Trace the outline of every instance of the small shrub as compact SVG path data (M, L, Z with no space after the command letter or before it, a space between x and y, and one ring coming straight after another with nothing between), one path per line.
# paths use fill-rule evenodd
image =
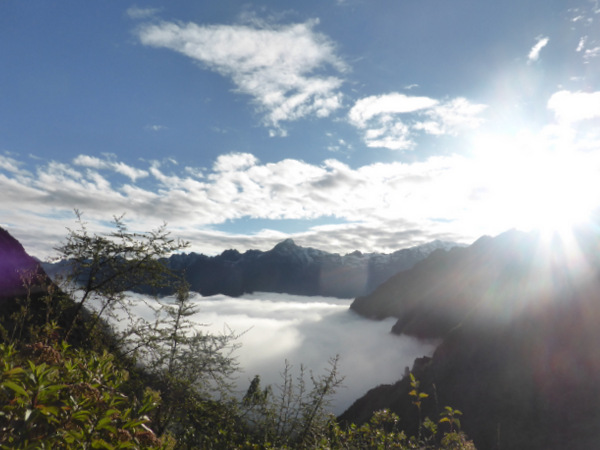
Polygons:
M63 448L67 449L96 448L122 449L129 448L165 448L166 444L160 441L149 427L148 413L158 405L159 395L148 389L139 405L120 391L120 387L127 379L127 372L117 369L110 354L74 350L65 343L50 345L39 342L25 346L19 351L12 345L0 344L0 448Z

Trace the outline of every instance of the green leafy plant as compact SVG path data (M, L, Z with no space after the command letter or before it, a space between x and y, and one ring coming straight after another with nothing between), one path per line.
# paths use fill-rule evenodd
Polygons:
M410 378L410 383L411 389L408 395L412 398L412 403L417 407L418 413L418 434L417 439L421 438L423 423L421 415L422 415L422 409L421 407L423 399L427 398L430 396L419 389L420 383L414 376L411 371L409 374ZM430 423L427 424L431 427Z
M450 427L450 432L454 432L456 430L460 430L461 425L460 420L458 416L462 415L461 411L453 409L449 406L446 406L444 411L441 414L442 417L440 418L439 423L448 423Z
M0 344L0 448L65 448L69 449L90 448L124 449L129 448L167 448L167 440L161 441L151 429L148 414L159 404L159 395L148 389L139 403L135 399L124 394L121 388L128 376L127 372L117 369L110 354L71 349L66 343L50 345L39 342L24 346L20 352L12 345Z

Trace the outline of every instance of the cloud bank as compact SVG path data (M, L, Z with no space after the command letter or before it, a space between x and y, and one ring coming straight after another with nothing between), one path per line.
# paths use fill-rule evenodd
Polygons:
M128 225L135 231L146 231L166 222L175 236L193 242L191 250L208 254L220 253L227 248L268 250L284 238L293 237L299 245L310 246L331 252L346 253L355 250L389 252L439 239L469 243L483 234L497 234L509 228L530 226L534 221L532 203L556 211L578 202L584 210L600 203L599 194L590 188L600 176L600 132L589 124L600 116L600 93L561 90L550 96L547 107L557 120L536 133L529 131L511 137L481 134L472 141L471 155L436 156L413 162L380 162L354 167L335 159L327 159L316 165L292 158L263 163L252 153L234 152L218 156L210 167L181 166L172 160L126 163L111 155L95 156L82 154L67 162L48 161L33 157L30 165L10 154L0 154L1 226L9 229L31 253L41 258L53 256L53 249L74 223L73 208L81 210L93 230L103 231L112 216L125 214ZM357 103L351 114L352 120L368 133L373 122L389 120L392 124L403 119L395 117L411 110L421 114L421 121L407 125L409 134L417 131L430 133L447 132L474 119L480 107L459 99L441 102L426 98L394 95ZM248 235L222 231L221 227L239 220L262 221L262 226ZM269 226L270 221L306 220L305 230L289 234ZM334 218L336 222L328 225L310 223L324 217Z
M568 124L596 118L600 118L600 91L592 92L571 92L566 90L562 90L552 95L547 104L549 110L553 111L557 120Z
M232 153L218 156L211 169L178 166L170 162L148 162L141 169L111 159L80 155L69 164L52 161L39 164L34 172L21 170L22 163L12 157L0 155L0 188L4 194L0 210L3 220L2 226L9 227L31 252L39 257L47 257L65 234L65 228L73 226L73 208L81 210L92 228L102 231L104 224L114 215L126 214L126 221L132 229L142 231L154 228L165 221L176 236L193 241L193 250L208 253L218 253L227 248L270 248L289 235L266 228L253 235L233 235L218 231L219 224L246 218L266 220L313 220L324 216L337 218L337 225L320 225L294 236L300 244L343 253L358 249L369 251L391 251L439 238L450 240L459 237L430 226L424 231L428 215L441 213L435 207L443 204L447 211L461 201L463 187L456 191L454 169L468 163L463 157L433 158L423 163L380 163L354 168L332 158L316 165L293 159L263 164L253 154ZM45 226L40 232L41 217Z
M293 366L293 373L297 375L301 364L316 374L323 374L331 357L340 356L339 371L345 377L344 386L337 393L333 406L334 413L341 413L368 390L382 383L393 383L402 377L407 366L411 368L415 358L433 353L435 343L425 343L409 337L389 334L394 320L372 321L361 317L349 310L350 300L346 300L324 297L308 297L269 293L258 293L237 298L232 298L220 295L210 297L192 296L192 301L199 311L192 318L201 330L219 334L228 328L238 333L244 332L239 341L243 346L235 353L243 371L236 382L242 396L254 375L259 374L263 383L277 386L281 384L281 376L286 360ZM140 302L135 312L143 317L152 318L152 312Z

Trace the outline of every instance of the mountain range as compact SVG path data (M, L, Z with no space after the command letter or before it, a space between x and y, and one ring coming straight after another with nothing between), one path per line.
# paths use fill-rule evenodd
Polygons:
M168 262L173 268L184 269L193 287L205 295L224 291L236 295L253 290L328 295L361 291L351 305L353 311L373 319L396 318L391 332L435 340L438 344L433 356L416 359L411 371L428 397L422 400L420 414L416 414L408 375L400 378L396 383L375 387L360 398L338 418L343 422L360 424L369 420L375 410L388 409L399 414L402 427L408 435L417 433L419 416L436 418L446 405L462 411L461 426L479 449L589 449L598 447L600 435L600 229L595 222L563 234L510 231L494 237L482 237L467 248L438 243L442 250L411 248L409 253L421 254L420 260L377 285L376 280L386 276L374 269L382 260L394 258L352 253L343 257L297 246L291 241L284 241L268 252L250 251L243 254L231 249L216 257L192 254L173 256ZM3 289L13 289L18 276L14 264L31 264L22 247L5 233L0 233L0 273Z
M279 243L269 251L251 250L241 253L236 250L227 250L216 256L208 256L196 253L180 254L173 255L166 260L167 265L176 272L183 273L190 286L190 290L200 293L204 296L223 294L234 297L253 292L274 292L301 295L353 298L370 293L379 285L398 272L408 269L437 250L448 250L460 244L438 240L422 245L397 251L390 254L354 252L344 255L325 252L317 249L298 246L290 238ZM65 263L51 264L44 263L43 267L51 276L64 269ZM171 293L163 290L162 294Z

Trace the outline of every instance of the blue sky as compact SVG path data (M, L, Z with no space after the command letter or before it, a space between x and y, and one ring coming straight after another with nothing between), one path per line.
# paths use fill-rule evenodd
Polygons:
M482 234L496 234L510 228L563 227L586 217L600 202L600 6L597 1L533 0L498 2L468 0L372 1L349 0L228 2L20 1L0 0L0 225L18 237L32 254L46 258L74 221L73 208L81 210L91 229L102 231L112 216L124 214L130 229L144 231L166 222L174 235L191 241L193 251L214 254L228 248L267 249L288 236L300 244L343 253L355 250L387 252L437 239L471 242Z

